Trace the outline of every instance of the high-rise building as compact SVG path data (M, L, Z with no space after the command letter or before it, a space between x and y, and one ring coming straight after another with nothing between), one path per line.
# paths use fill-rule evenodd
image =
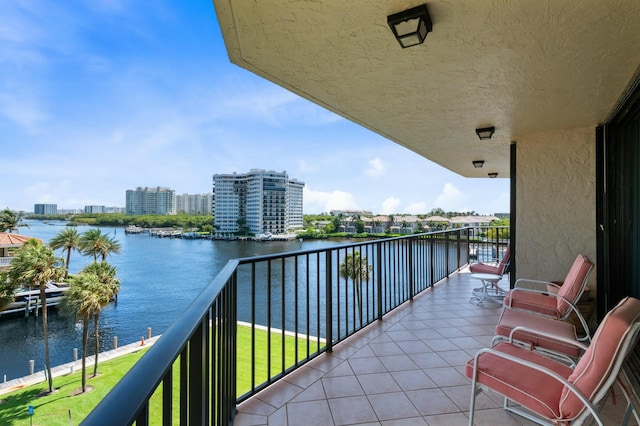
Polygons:
M249 172L242 174L217 174L213 176L214 208L214 225L217 232L230 233L239 231L245 225L249 232L256 234L269 233L276 234L285 233L289 230L302 228L302 207L304 183L294 179L290 180L286 172L278 172L253 169Z
M213 210L213 194L210 193L206 194L189 194L185 193L180 195L176 195L176 209L178 213L199 214L212 214Z
M34 214L49 215L54 215L58 214L57 205L58 204L34 204Z
M289 229L303 229L303 195L304 183L292 178L289 182L289 200L288 204L289 208Z
M147 214L176 215L176 198L175 191L165 187L146 188L139 187L135 190L126 190L126 214Z

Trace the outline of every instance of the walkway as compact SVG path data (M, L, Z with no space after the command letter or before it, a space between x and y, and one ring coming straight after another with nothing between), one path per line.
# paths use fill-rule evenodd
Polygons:
M0 395L5 394L23 388L23 387L46 381L46 376L44 370L24 377L11 380L0 384ZM132 353L144 348L153 345L160 336L155 336L145 340L144 347L138 342L122 346L116 349L100 353L99 358L100 363L116 358L123 355ZM82 366L82 359L52 368L52 376L57 377L72 373L81 370ZM88 369L94 365L95 356L90 356L86 358L86 365Z

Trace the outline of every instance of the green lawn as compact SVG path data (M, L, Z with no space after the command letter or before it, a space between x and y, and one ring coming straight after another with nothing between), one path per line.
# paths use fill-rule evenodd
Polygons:
M33 425L53 426L57 425L68 426L70 417L76 426L102 399L119 380L140 358L146 349L99 364L99 377L87 379L87 385L93 387L90 392L73 396L81 387L81 372L54 378L54 386L58 391L50 395L40 397L37 395L47 389L46 382L34 385L0 396L0 425L30 425L30 419ZM242 395L251 388L251 349L250 328L238 326L238 375L237 394ZM267 380L267 335L265 331L256 330L255 366L257 383ZM282 334L272 332L271 343L271 375L281 368L281 354ZM161 386L151 400L151 424L160 424ZM295 358L295 338L286 335L285 340L285 367L293 365ZM174 368L174 414L178 415L177 387L179 383L179 361ZM306 356L306 339L298 339L298 360ZM31 420L28 413L28 405L34 406L34 415ZM311 341L311 352L316 348L317 342ZM92 367L88 369L89 376L93 371Z

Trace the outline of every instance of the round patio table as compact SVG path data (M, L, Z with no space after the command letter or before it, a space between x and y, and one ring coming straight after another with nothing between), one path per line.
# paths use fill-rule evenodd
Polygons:
M482 287L474 288L472 291L473 296L468 300L472 303L479 305L485 301L489 301L501 305L506 294L506 291L500 288L497 283L502 279L502 276L494 274L482 273L471 273L470 277L482 281Z

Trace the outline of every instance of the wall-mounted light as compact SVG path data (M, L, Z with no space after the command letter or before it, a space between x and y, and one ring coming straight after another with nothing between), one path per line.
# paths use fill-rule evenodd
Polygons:
M476 130L476 134L477 134L480 140L490 140L495 131L495 127L491 127L481 128L477 128Z
M489 178L497 178L498 174L497 172L491 172L493 173L488 173Z
M474 168L482 168L484 164L484 160L476 160L472 161Z
M419 6L388 16L387 20L389 26L402 48L405 48L421 44L432 29L432 23L425 4Z

